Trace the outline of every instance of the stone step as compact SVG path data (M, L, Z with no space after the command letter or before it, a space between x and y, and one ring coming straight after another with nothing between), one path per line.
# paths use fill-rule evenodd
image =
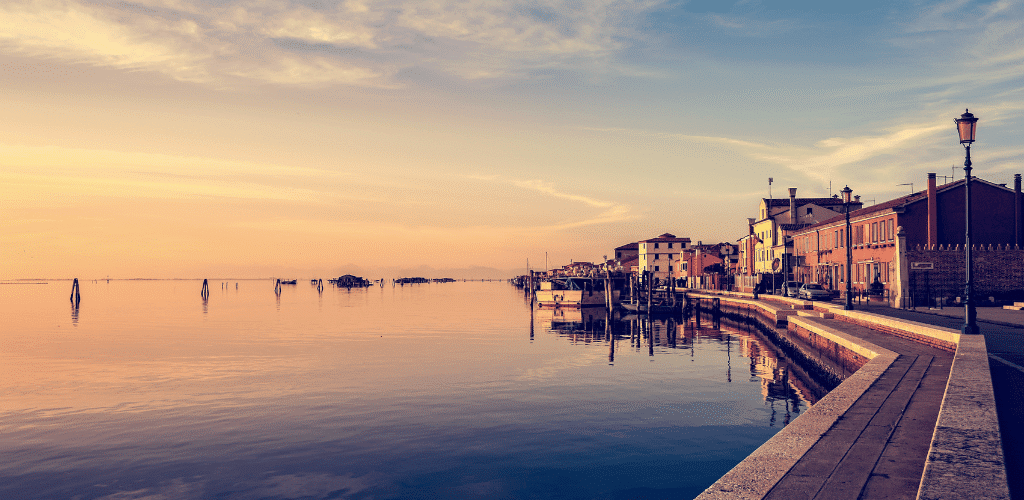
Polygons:
M1013 305L1005 305L1004 304L1003 309L1010 310L1018 310L1016 311L1024 310L1024 305L1022 305L1022 303L1017 302Z
M816 317L824 319L834 319L834 314L830 312L826 311L805 310L801 310L796 313L800 316L809 317Z

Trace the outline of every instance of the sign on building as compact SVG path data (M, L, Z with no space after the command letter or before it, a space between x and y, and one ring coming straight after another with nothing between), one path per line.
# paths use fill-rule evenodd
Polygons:
M935 265L931 262L911 262L911 270L933 270Z

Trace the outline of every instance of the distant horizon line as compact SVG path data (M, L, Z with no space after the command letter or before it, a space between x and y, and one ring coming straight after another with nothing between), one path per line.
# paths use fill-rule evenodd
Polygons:
M161 278L140 277L126 278L120 277L116 278L112 277L96 278L50 278L37 277L33 278L6 278L0 279L0 284L28 284L32 282L57 281L73 281L77 279L80 281L102 281L106 280L123 281L180 281L221 280L228 281L232 280L243 281L255 281L285 279L285 278L273 277L246 278L228 277L197 278L183 277ZM509 279L502 277L485 277L463 278L454 278L450 276L442 276L431 278L424 276L404 276L392 278L393 279L412 278L419 277L427 279L440 279L447 278L457 280L484 280ZM325 279L323 278L287 278L288 279Z

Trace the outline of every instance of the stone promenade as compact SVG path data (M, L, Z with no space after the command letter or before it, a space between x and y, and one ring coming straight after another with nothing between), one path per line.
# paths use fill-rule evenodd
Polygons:
M995 307L977 308L979 332L985 337L990 360L989 364L1008 474L1011 498L1024 499L1024 311L1016 311ZM964 309L960 308L901 310L882 305L863 304L860 309L876 314L944 327L958 329L963 325Z
M804 310L809 304L765 295L758 301L736 293L722 299L746 308L755 304L801 332L864 355L871 360L815 406L709 488L698 498L793 499L902 499L963 498L968 492L973 499L1009 498L1008 482L1000 453L1000 430L1021 423L1021 405L1024 353L1019 341L1024 330L1024 312L1020 312L1019 325L1003 317L999 323L982 322L982 334L993 339L991 383L984 358L985 344L979 337L962 339L955 332L959 327L953 309L947 315L898 310L864 303L856 313L845 313L835 304L815 303L813 311ZM1006 465L1014 482L1019 461L1020 431L1008 429L1001 435L1008 453ZM1000 388L999 402L992 402L993 387ZM994 423L998 407L999 425Z

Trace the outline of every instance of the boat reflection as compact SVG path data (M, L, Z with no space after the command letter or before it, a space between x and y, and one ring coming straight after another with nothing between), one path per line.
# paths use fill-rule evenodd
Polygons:
M774 426L781 417L781 425L785 426L803 410L816 402L832 388L829 382L817 380L812 376L813 371L800 366L753 326L745 323L735 323L708 315L690 317L674 316L659 318L630 314L622 315L617 311L611 315L605 309L537 308L531 318L531 337L535 327L538 332L554 334L576 344L608 343L608 364L615 364L617 344L628 339L631 351L647 356L683 354L710 362L720 356L726 382L733 383L735 375L748 377L748 382L760 382L762 399L771 409L770 426ZM622 346L618 346L619 356L623 355ZM740 373L733 374L734 368L739 368Z

